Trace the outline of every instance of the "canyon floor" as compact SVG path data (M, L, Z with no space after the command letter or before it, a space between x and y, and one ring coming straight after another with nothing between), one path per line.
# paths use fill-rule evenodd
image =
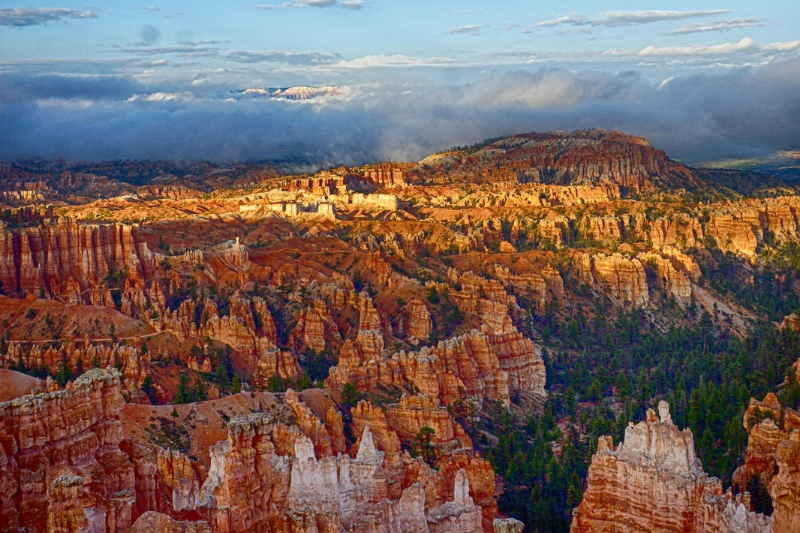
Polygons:
M745 170L686 167L640 138L612 130L521 134L436 153L416 163L381 163L295 175L266 164L221 166L206 163L22 161L0 163L0 521L9 532L380 532L384 533L659 532L733 533L800 532L800 296L800 194L794 184L773 175Z

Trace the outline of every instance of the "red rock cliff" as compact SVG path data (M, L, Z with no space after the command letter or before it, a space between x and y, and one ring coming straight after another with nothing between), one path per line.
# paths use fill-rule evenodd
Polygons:
M60 217L56 219L45 219L39 227L19 228L0 227L0 280L4 291L38 292L42 288L51 294L60 295L66 292L70 283L77 283L83 289L95 286L104 279L111 269L127 269L129 276L144 277L156 267L156 256L150 251L145 242L137 238L134 227L125 225L80 224L68 217Z
M61 391L25 396L0 404L0 521L7 528L23 528L34 533L86 531L109 532L126 528L131 524L135 495L134 469L129 457L118 448L122 438L122 428L117 416L125 404L120 391L120 374L114 370L90 370Z
M751 533L769 533L773 531L772 520L768 517L747 511L745 502L722 492L721 481L707 476L695 454L692 433L687 429L681 431L672 422L667 403L662 401L659 405L659 417L652 411L648 412L647 421L627 427L623 443L615 448L610 437L601 437L589 470L588 485L580 505L573 513L571 533L617 532L622 533L684 532L689 533L726 533L732 531Z

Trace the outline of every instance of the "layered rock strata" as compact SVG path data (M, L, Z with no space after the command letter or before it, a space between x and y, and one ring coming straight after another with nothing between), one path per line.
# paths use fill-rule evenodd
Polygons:
M583 500L573 513L571 533L630 532L652 533L658 531L697 533L771 533L773 529L772 519L749 511L746 498L724 494L720 480L707 476L695 454L692 433L687 429L681 431L672 422L667 402L659 402L659 415L649 410L646 422L628 426L623 443L615 448L610 437L600 437L597 453L593 456ZM776 528L775 531L790 531Z
M340 353L338 365L331 369L326 385L339 388L351 382L363 391L370 390L380 384L404 388L411 385L427 396L440 399L442 405L449 405L465 394L480 401L485 398L509 403L509 389L527 391L543 395L545 380L544 364L538 349L531 341L515 330L511 333L496 335L485 325L483 330L475 330L465 335L439 342L436 346L425 347L416 352L400 352L388 357L368 357L350 343L345 343Z
M41 288L53 295L64 294L71 283L77 283L83 290L97 285L113 270L126 270L128 275L143 278L155 269L158 261L157 257L137 235L134 227L123 225L96 225L80 224L68 217L60 217L56 219L45 219L40 226L31 228L18 228L0 227L0 281L5 291L17 291L38 293Z
M122 427L117 417L125 404L120 392L120 374L115 370L91 370L67 386L65 390L21 397L0 405L0 522L7 528L23 528L34 533L90 531L97 532L111 532L127 528L132 521L136 496L133 464L119 446L122 439Z
M625 304L635 307L641 307L647 304L649 300L647 281L644 267L639 259L627 257L619 253L614 253L610 255L600 253L595 255L585 254L582 259L580 266L583 277L585 281L599 285L604 292L616 298Z
M757 476L762 487L766 487L773 501L773 511L774 528L776 532L788 531L792 532L800 531L800 413L792 409L782 406L774 394L770 393L761 402L752 398L745 414L743 424L748 433L748 446L744 464L734 472L733 482L741 487L747 487L752 477Z
M369 427L364 429L355 459L345 455L317 457L313 440L297 432L291 450L278 450L275 439L276 422L265 414L234 418L229 425L229 438L211 448L212 460L208 478L202 488L203 503L218 533L236 533L248 531L291 532L319 531L331 533L341 531L408 533L483 532L482 510L471 497L468 470L460 469L455 473L453 499L436 506L426 505L426 482L404 474L400 494L392 495L390 476L397 475L387 462L385 453L376 449Z

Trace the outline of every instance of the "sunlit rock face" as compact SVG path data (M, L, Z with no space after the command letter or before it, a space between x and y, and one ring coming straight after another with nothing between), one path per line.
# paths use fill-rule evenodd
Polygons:
M389 357L365 353L356 343L345 342L340 353L338 366L332 368L326 385L339 388L348 383L353 383L362 390L369 390L379 384L404 387L412 383L421 393L440 400L443 405L448 405L459 398L464 392L478 400L497 400L508 404L511 389L529 391L539 395L544 395L545 375L544 364L539 351L533 343L516 330L503 334L493 334L491 327L486 326L481 330L474 330L467 334L442 341L431 347L425 347L415 352L402 351Z
M665 531L706 533L717 532L767 533L773 531L773 523L771 518L748 511L746 500L723 493L720 480L707 476L695 454L692 433L689 429L680 430L673 424L666 402L660 402L658 412L648 411L647 420L626 428L624 441L615 448L610 437L601 437L589 470L588 485L581 504L574 510L571 533L608 532L644 532Z
M233 420L228 440L219 442L212 450L212 462L208 477L202 488L203 506L210 514L210 518L218 532L273 531L349 531L414 533L418 532L483 533L483 509L472 499L468 469L460 468L455 472L452 491L443 503L435 506L425 502L427 493L441 483L434 478L445 475L420 466L419 461L392 451L389 455L377 449L369 426L364 428L355 457L340 454L317 457L313 441L302 434L295 436L291 455L278 454L276 424L269 416L254 416Z
M463 179L478 178L496 181L517 180L523 183L540 183L554 185L584 187L605 187L619 195L650 191L663 187L694 189L700 183L688 168L669 159L664 152L650 146L648 140L614 131L586 130L574 132L559 131L515 135L490 144L469 157L454 161L444 158L422 160L428 174L445 166L449 174ZM407 172L407 179L415 180L417 172Z
M617 253L609 255L600 253L595 255L585 254L581 262L580 267L584 280L597 286L599 291L607 293L617 299L624 304L636 307L645 306L649 301L647 280L643 264L639 259L633 258Z
M766 487L773 501L773 518L776 531L800 531L800 414L791 408L783 407L774 393L768 393L762 401L752 398L744 417L743 424L748 433L748 444L744 464L733 473L733 482L740 487L747 487L752 477L757 476L762 487Z
M0 227L0 281L5 291L19 291L37 294L42 290L54 295L68 294L77 287L79 291L97 285L108 275L109 271L125 269L132 278L143 278L154 271L158 259L144 241L139 239L133 226L116 224L99 225L95 224L80 224L70 217L46 218L36 227L18 228Z
M120 383L121 375L115 370L90 370L62 390L25 396L0 404L0 489L0 517L4 527L25 529L36 533L86 531L109 532L128 528L132 521L136 498L134 465L120 447L122 428L118 416L124 406Z

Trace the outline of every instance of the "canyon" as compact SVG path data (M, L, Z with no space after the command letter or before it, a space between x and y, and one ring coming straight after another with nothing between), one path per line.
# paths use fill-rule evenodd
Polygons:
M744 497L723 492L720 480L707 476L696 456L691 430L680 430L672 423L668 403L661 401L658 407L658 414L652 410L647 411L646 421L626 427L624 441L615 447L610 437L601 437L590 467L584 499L574 512L571 533L610 531L640 532L655 531L681 531L702 532L707 531L759 533L795 530L777 512L774 519L749 511L746 492Z
M38 532L340 532L520 533L524 531L753 533L800 531L800 362L798 322L798 198L790 184L765 179L763 186L736 189L735 171L694 169L677 162L641 138L608 130L522 134L434 154L416 163L387 162L288 175L271 165L146 162L73 163L24 161L0 164L0 465L0 516L9 527ZM279 97L304 100L316 91L298 88Z

